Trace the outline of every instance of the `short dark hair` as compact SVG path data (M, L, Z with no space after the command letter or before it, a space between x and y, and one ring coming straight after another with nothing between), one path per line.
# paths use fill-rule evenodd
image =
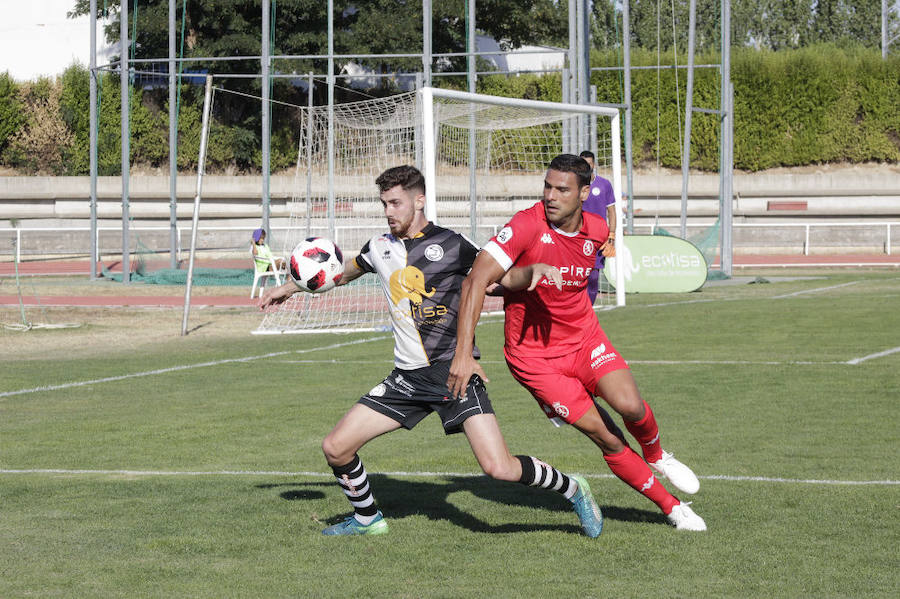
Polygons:
M582 157L571 154L561 154L552 159L548 169L563 172L570 172L575 174L580 188L589 185L590 185L592 172L589 164Z
M593 152L589 150L585 150L580 153L579 156L586 159L589 158L592 160L595 160L595 156Z
M403 165L401 166L393 167L386 170L377 177L376 182L380 192L383 193L399 185L405 191L413 190L425 195L425 179L421 172L413 166L409 165Z

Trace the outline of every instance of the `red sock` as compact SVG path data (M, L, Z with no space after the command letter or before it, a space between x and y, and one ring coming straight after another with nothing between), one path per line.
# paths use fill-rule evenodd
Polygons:
M659 430L652 411L646 401L642 400L645 408L645 415L641 420L634 422L624 421L626 427L639 443L642 449L643 456L646 462L651 463L658 461L662 458L662 453L661 446L659 442Z
M665 514L671 513L673 507L678 504L679 500L670 494L656 478L648 466L631 448L626 446L624 450L616 454L604 455L605 460L614 474L633 488L655 503Z

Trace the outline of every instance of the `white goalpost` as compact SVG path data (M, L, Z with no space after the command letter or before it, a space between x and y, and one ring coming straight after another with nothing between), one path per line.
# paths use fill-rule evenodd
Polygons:
M354 256L369 238L387 230L374 179L385 169L402 164L415 164L426 176L426 216L436 223L464 234L482 246L519 210L530 206L541 199L544 173L553 157L564 152L578 153L582 149L597 149L597 172L611 181L616 198L621 198L620 113L614 108L533 101L426 88L388 98L334 106L330 127L328 107L300 108L302 126L288 234L282 236L284 256L302 239L312 236L330 237L347 256ZM391 327L386 303L375 277L364 276L349 284L320 295L300 293L264 316L256 334L385 330ZM615 268L617 281L603 280L596 304L609 307L625 304L624 268ZM587 148L574 148L572 132L579 124L591 120L591 145ZM484 310L495 313L503 307L500 298L488 298ZM622 256L625 240L617 230L617 247ZM621 202L616 202L617 223L622 223Z

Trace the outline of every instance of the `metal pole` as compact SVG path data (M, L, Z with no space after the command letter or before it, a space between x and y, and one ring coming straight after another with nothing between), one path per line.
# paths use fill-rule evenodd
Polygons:
M566 118L562 122L561 134L562 136L562 145L563 153L572 153L573 151L571 140L571 119ZM570 69L564 66L561 73L561 95L563 104L567 104L572 102L569 85Z
M422 133L420 128L417 127L413 129L415 161L415 166L421 170L424 168L423 163ZM415 81L416 88L416 92L420 92L425 86L423 73L417 73ZM416 109L418 114L422 110L421 101L419 101ZM417 97L421 99L420 93Z
M307 128L306 145L307 149L306 188L306 237L311 236L311 231L312 173L312 154L314 135L314 120L313 108L314 76L312 72L308 73L308 95Z
M188 271L186 281L185 299L181 335L186 337L190 305L193 273L197 241L199 218L199 211L202 188L202 179L204 174L212 96L212 75L206 75L206 82L203 114L202 119L201 139L198 163L196 190L194 201L192 221L191 242L189 257Z
M733 117L731 103L730 56L730 0L721 0L721 94L720 105L722 112L720 124L720 265L724 273L729 277L732 273L731 231L732 223L732 144L730 134Z
M882 59L887 59L888 39L888 0L881 0L881 49Z
M576 5L576 53L578 64L576 82L578 104L587 104L589 100L589 94L588 90L590 77L589 48L589 28L587 24L588 13L587 0L577 0ZM588 123L585 115L579 115L578 122L577 148L579 152L588 147Z
M470 106L468 146L469 156L469 191L470 213L470 234L475 240L477 231L477 132L475 121L474 106ZM467 16L467 80L469 93L476 93L476 42L475 37L476 33L475 18L476 0L467 0L468 9Z
M578 11L577 6L580 0L568 0L567 6L568 30L568 48L567 52L568 64L568 77L564 77L563 88L569 90L563 94L568 96L568 102L575 104L579 103L577 82L579 78L579 66L580 62L578 48L579 41L578 34ZM578 128L580 123L577 117L573 119L568 119L570 123L563 150L567 153L578 153L577 147L579 143L581 131L572 130Z
M689 0L689 22L688 55L684 131L682 161L682 179L681 202L680 235L683 240L687 238L687 209L689 174L693 101L694 56L695 46L696 12L696 0Z
M128 23L128 1L122 1L120 8L120 40L121 44L120 75L121 122L120 126L121 146L121 177L122 199L122 282L126 284L130 283L129 194L130 164L130 114L129 74Z
M589 118L590 124L588 142L585 146L585 148L591 150L595 156L595 164L599 165L600 153L597 139L598 137L598 123L596 114L591 114ZM598 104L598 95L596 86L592 85L590 88L590 104Z
M327 214L330 238L335 239L335 224L334 220L335 198L334 188L335 172L335 145L334 112L335 71L334 58L334 34L333 21L334 7L333 0L328 0L328 77L327 86L328 106L328 194Z
M432 4L431 0L423 0L423 55L422 55L424 79L424 86L430 87L432 83Z
M627 189L627 210L626 221L628 234L633 234L633 162L632 139L632 111L631 88L630 35L630 0L623 0L622 4L623 12L623 49L625 121L625 142ZM616 198L618 204L621 198Z
M724 199L722 219L722 264L723 272L730 277L733 273L733 121L733 83L729 80L727 84L727 113L725 119L725 148Z
M97 234L97 142L98 138L97 75L96 67L97 41L96 37L97 21L97 0L90 0L90 30L89 85L89 156L90 186L90 233L91 237L90 254L90 280L96 280L98 259Z
M169 0L168 13L169 41L169 60L168 65L169 75L168 79L169 85L168 95L169 107L169 169L170 225L170 268L175 269L177 265L178 237L177 224L177 127L176 66L175 58L176 54L176 39L175 35L176 23L176 0Z
M269 45L270 35L270 0L262 0L262 27L261 50L262 85L262 173L262 227L268 234L271 242L271 233L269 229L270 195L269 183L270 165L270 94L269 90L270 78L270 49Z
M423 167L423 174L426 184L426 196L425 215L428 220L437 224L435 182L436 178L435 167L435 142L433 89L428 86L420 90L422 107Z

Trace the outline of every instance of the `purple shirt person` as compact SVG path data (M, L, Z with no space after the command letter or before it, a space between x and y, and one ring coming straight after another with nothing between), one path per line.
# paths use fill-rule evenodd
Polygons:
M616 200L612 185L609 181L598 175L594 176L587 199L582 204L582 210L596 214L606 219L611 234L607 243L601 250L605 250L608 244L610 251L614 245L614 233L616 225L615 206ZM593 304L598 293L600 273L605 265L605 257L602 252L598 252L594 267L588 279L587 290L591 304ZM593 170L595 166L595 158L593 153L589 151L584 151L579 155L586 160Z

